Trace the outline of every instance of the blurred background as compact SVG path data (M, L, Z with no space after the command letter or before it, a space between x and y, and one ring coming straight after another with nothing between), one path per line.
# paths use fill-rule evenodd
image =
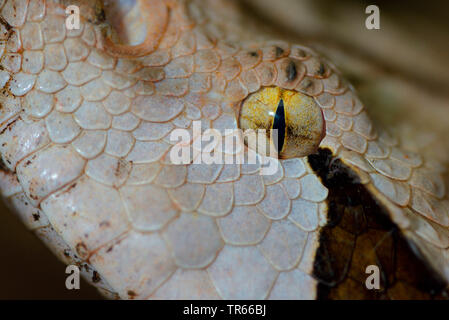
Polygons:
M292 41L311 46L331 60L357 89L361 98L378 124L395 131L405 145L449 164L449 53L449 1L418 0L408 1L391 0L375 1L347 0L242 0L237 1L248 16L259 21L261 28L271 29L279 35ZM0 299L91 299L102 297L85 282L81 283L81 289L70 291L65 288L65 267L34 235L27 231L18 219L1 203L0 208ZM365 7L375 3L380 9L380 30L366 30L365 25Z

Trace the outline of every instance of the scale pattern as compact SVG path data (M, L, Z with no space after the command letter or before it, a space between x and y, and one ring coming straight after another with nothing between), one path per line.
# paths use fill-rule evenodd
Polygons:
M449 204L447 190L442 175L444 168L414 153L402 150L395 139L375 128L351 86L342 79L334 67L308 48L267 38L241 29L241 18L232 5L212 0L208 9L199 1L162 2L170 6L169 22L156 51L140 57L119 56L108 52L99 24L83 19L81 30L66 30L64 8L55 1L1 0L0 50L1 58L0 84L2 88L0 151L5 169L1 174L0 185L3 196L28 226L65 262L80 265L86 278L109 297L145 299L150 298L313 299L316 294L317 280L312 276L314 255L318 246L319 231L327 222L327 191L304 158L275 161L279 168L274 175L260 176L261 165L228 164L222 165L174 165L167 156L176 145L169 137L176 128L192 130L194 120L200 120L203 128L228 129L237 128L236 111L244 98L264 86L276 86L301 92L313 97L322 109L326 123L326 135L321 144L353 169L371 192L388 208L392 219L410 239L415 242L436 270L449 280ZM235 151L224 151L230 154L247 152L242 145ZM287 72L292 62L296 68L295 77Z

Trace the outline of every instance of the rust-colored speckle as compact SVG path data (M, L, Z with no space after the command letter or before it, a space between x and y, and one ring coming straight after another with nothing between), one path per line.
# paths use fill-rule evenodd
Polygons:
M87 247L84 242L80 242L75 246L76 251L80 257L86 257L88 255L88 251Z

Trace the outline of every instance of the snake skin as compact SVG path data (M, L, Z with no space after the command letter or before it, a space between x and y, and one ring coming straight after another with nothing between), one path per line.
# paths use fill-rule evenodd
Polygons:
M201 120L202 126L221 130L237 127L236 111L243 99L267 85L298 91L313 97L321 108L325 119L326 134L319 147L330 149L334 155L356 172L363 184L387 209L390 217L408 239L415 243L435 270L449 282L449 209L448 192L443 179L444 167L415 153L402 149L394 137L376 129L353 89L339 74L335 68L310 49L261 34L229 1L147 1L147 5L167 13L167 22L153 50L141 52L132 46L119 46L105 40L103 22L85 12L80 30L66 30L65 25L65 7L58 1L32 0L1 0L0 48L1 66L0 152L3 163L0 184L3 197L22 219L66 264L79 264L86 278L108 297L147 299L181 298L200 299L314 299L318 280L311 275L321 228L327 224L327 191L304 157L279 161L276 175L260 176L260 165L229 164L223 165L173 165L167 156L174 144L169 138L173 129L180 128L191 129L193 120ZM294 79L288 73L287 66L292 63L297 67ZM151 17L151 12L145 13L163 26L164 15Z

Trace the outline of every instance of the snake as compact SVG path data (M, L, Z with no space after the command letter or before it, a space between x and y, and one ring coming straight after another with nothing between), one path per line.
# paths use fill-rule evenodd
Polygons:
M313 49L261 31L233 0L142 0L128 1L0 0L0 152L1 156L0 189L3 200L63 263L79 266L83 277L109 299L390 299L447 297L449 277L449 206L446 167L435 159L406 148L388 129L376 126L353 86L345 79L335 65ZM226 140L229 129L256 130L279 129L274 155L236 135L234 148L214 149L224 162L203 163L195 160L206 157L202 132L219 132L217 143ZM380 288L366 289L367 267L375 265L380 271ZM68 17L74 13L73 4L79 9L79 27L68 28ZM174 163L172 155L189 149L187 162ZM272 147L275 136L260 130L265 142ZM171 139L180 130L189 135L185 142ZM235 161L238 156L244 159L254 156L255 162ZM276 169L267 174L263 171L268 163Z

